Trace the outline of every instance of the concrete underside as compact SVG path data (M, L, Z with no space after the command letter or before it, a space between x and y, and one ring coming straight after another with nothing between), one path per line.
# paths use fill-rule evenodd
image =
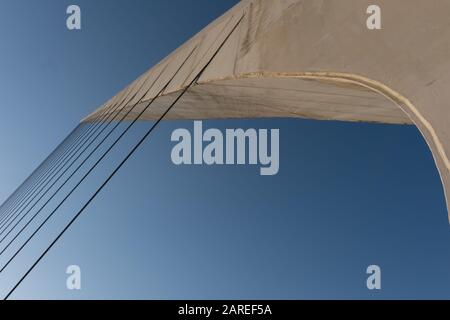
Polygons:
M165 59L107 102L83 121L95 121L102 112L125 111L139 103L128 118L133 119L136 113L161 91L192 51L193 54L142 118L148 120L158 118L178 93L190 83L211 58L222 42L231 34L228 40L201 77L165 119L209 119L277 117L294 117L329 120L360 121L400 124L415 124L423 135L431 149L442 179L448 204L450 197L450 111L448 104L450 97L450 0L425 1L421 0L379 0L375 2L382 8L382 30L370 30L366 28L367 8L374 1L362 0L244 0L211 24Z

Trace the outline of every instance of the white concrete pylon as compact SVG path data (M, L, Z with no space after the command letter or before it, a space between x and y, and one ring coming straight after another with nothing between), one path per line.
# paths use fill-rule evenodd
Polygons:
M138 87L144 77L156 77L160 69L167 65L166 73L146 95L141 105L154 97L186 54L196 46L195 56L142 117L148 120L158 118L177 92L183 89L206 63L239 19L243 18L237 29L195 86L189 90L183 100L167 115L166 119L215 119L238 118L293 117L328 120L359 121L416 125L426 140L432 152L444 185L448 208L450 208L450 28L449 20L450 0L436 0L430 2L419 0L244 0L216 20L124 90ZM375 3L381 8L381 29L370 30L367 26L367 8ZM91 121L103 109L113 108L115 97L82 121ZM139 107L130 114L131 118L140 111ZM136 102L131 100L124 110ZM149 89L144 87L142 93Z

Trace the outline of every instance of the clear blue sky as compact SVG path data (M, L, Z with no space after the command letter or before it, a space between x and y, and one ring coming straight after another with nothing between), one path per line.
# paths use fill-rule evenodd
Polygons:
M280 128L280 173L272 177L260 177L257 167L175 167L170 159L172 129L181 127L192 128L192 121L164 123L111 182L16 292L13 298L134 298L138 299L257 298L363 298L450 298L450 230L440 178L428 147L416 127L283 119L247 121L207 121L204 127L231 128ZM225 0L168 1L116 0L75 1L82 8L83 30L72 33L65 28L65 8L73 2L59 0L33 1L0 1L0 149L0 199L5 199L77 124L85 116L237 2ZM141 123L105 165L59 213L52 223L0 278L0 295L5 293L80 206L112 166L150 123ZM372 263L382 267L382 291L373 293L365 288L366 267ZM66 266L78 264L82 270L82 291L70 291L65 288Z

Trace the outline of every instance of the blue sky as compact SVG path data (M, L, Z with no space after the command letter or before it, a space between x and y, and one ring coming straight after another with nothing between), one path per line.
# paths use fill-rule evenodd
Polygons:
M170 159L172 131L177 128L193 128L190 121L163 123L146 142L16 291L14 298L210 299L217 298L269 299L352 298L370 299L387 298L450 298L450 230L441 182L429 149L416 127L286 119L204 121L205 128L280 128L280 172L276 176L262 177L255 166L174 166ZM65 27L67 1L0 1L0 96L2 116L0 120L0 198L5 199L85 116L233 5L236 1L186 1L100 0L75 2L82 8L83 30L70 32ZM7 292L61 228L68 221L116 163L151 123L140 123L102 167L60 211L53 221L0 277L0 294ZM367 291L365 270L371 264L381 265L382 273L382 291ZM66 290L66 266L78 264L82 271L82 291Z

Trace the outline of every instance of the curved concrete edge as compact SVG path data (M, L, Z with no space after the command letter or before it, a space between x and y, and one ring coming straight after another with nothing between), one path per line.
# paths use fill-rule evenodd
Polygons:
M349 83L359 85L376 92L382 95L397 105L411 120L416 126L421 133L428 145L430 149L440 176L444 191L444 195L446 202L449 222L450 224L450 181L444 176L450 174L450 162L448 156L438 135L430 123L418 110L410 100L395 90L380 82L360 75L347 73L333 72L301 72L291 73L269 72L257 72L227 77L219 79L209 80L198 84L210 83L221 80L269 77L286 77L319 80L323 80L334 81L342 83ZM436 150L437 155L432 151Z
M216 83L221 81L246 79L281 78L294 78L321 81L325 81L343 84L348 84L360 86L377 93L389 100L398 107L410 118L424 138L431 151L442 182L447 208L449 222L450 224L450 161L442 142L439 136L429 121L421 114L416 106L406 97L392 88L380 82L361 75L338 72L309 72L295 72L291 73L279 72L255 72L229 76L220 78L210 79L198 82L195 86L199 86ZM158 98L174 94L181 91L186 88L181 88L162 93ZM87 122L91 121L89 117L81 122ZM292 115L286 114L286 117L292 117ZM142 101L143 104L148 101Z

